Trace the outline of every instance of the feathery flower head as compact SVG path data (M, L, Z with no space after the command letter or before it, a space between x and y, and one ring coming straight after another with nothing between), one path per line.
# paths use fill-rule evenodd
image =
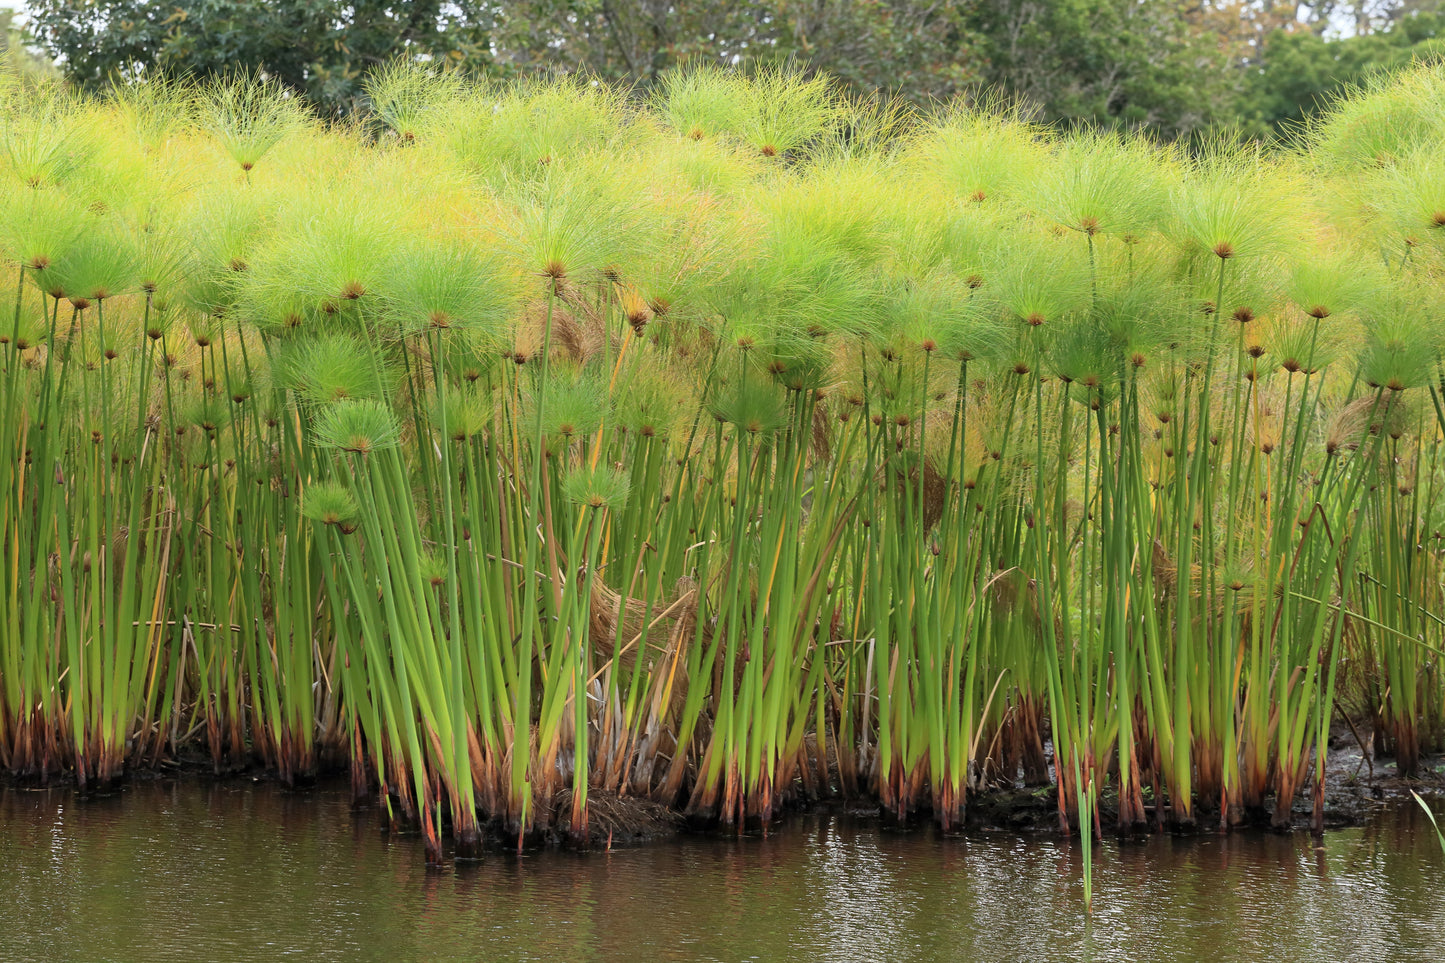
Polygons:
M69 247L60 259L51 266L47 276L78 309L117 295L128 293L137 283L137 266L133 243L127 232L111 218L96 218Z
M734 380L723 386L709 404L709 409L716 420L733 425L738 431L751 436L767 436L787 425L787 417L784 399L772 381L753 377L744 385Z
M514 298L507 279L502 276L499 262L465 246L432 239L417 239L403 245L397 252L384 276L382 294L390 315L404 333L410 334L428 330L471 330L495 336L514 310Z
M1440 335L1414 292L1392 290L1375 298L1361 309L1365 344L1358 360L1361 381L1372 387L1398 392L1427 385L1433 380L1440 347Z
M1029 123L1017 107L996 100L977 107L957 106L949 108L934 122L923 129L908 152L909 162L938 182L961 202L993 205L1013 199L1019 189L1033 182L1045 156L1045 145L1040 131Z
M596 432L610 412L611 400L608 396L605 383L592 370L584 368L568 372L560 365L555 365L538 393L535 389L527 398L527 408L534 413L539 399L543 405L542 430L549 436L560 439L566 444ZM535 413L527 416L528 423L535 421Z
M1168 170L1162 152L1138 138L1125 139L1113 132L1079 132L1061 142L1047 160L1040 177L1035 202L1040 212L1070 230L1092 237L1100 235L1141 236L1155 228L1166 207Z
M563 484L564 495L571 503L593 510L605 509L615 511L625 507L630 490L630 483L627 475L619 468L608 465L600 465L593 467L584 467L574 470L565 477Z
M465 88L458 75L407 58L397 57L368 75L363 84L370 108L377 118L404 143L409 144L446 123L446 113L464 97Z
M1225 143L1211 144L1176 183L1172 200L1172 216L1164 227L1187 251L1219 260L1261 257L1283 251L1291 240L1285 212L1290 208L1286 197L1288 185L1276 166L1269 165L1256 148Z
M238 74L213 81L203 90L201 100L202 123L241 170L249 174L262 158L289 134L301 128L307 121L306 111L297 98L274 78L263 78L259 73L255 75Z
M1090 293L1088 267L1078 243L1051 234L1018 232L993 253L994 266L990 270L991 282L983 289L1007 317L1033 328L1057 322L1087 306Z
M334 526L348 534L355 531L358 523L359 509L355 498L347 488L335 481L320 481L307 486L302 497L302 512L308 519L325 525Z
M676 133L690 140L699 141L723 133L736 131L741 127L746 99L742 94L740 78L734 73L713 65L703 63L673 69L663 74L653 96L653 102L657 110Z
M297 393L302 400L310 404L323 405L347 399L381 400L387 397L391 389L391 375L385 369L378 373L370 351L364 343L353 335L332 332L300 337L282 345L277 362L277 374L281 384Z
M389 406L377 400L348 398L320 409L314 423L314 432L319 446L364 455L393 448L400 444L400 424Z

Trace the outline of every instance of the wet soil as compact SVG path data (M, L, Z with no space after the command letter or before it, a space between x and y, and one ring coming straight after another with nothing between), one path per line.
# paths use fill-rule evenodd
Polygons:
M1417 793L1428 798L1445 796L1445 754L1421 754L1417 779L1400 779L1390 757L1366 754L1347 728L1332 733L1327 761L1324 816L1326 829L1360 825L1383 808ZM765 835L779 828L758 825L726 826L689 816L653 800L594 790L588 796L588 838L581 841L558 829L544 829L521 840L526 851L550 848L607 851L667 840L680 834ZM970 794L963 831L1005 831L1023 835L1060 832L1060 819L1055 788L1014 786L995 786ZM208 756L185 753L178 758L163 760L156 768L129 770L124 779L141 783L163 782L280 783L278 775L255 763L217 768ZM892 830L929 830L934 824L928 811L917 812L902 820L866 799L848 799L832 794L812 798L794 797L785 808L780 821L801 813L844 816L877 822ZM315 786L336 786L349 778L345 760L324 761L316 773L285 787L301 795ZM497 820L483 827L490 847L516 851L519 839ZM1218 833L1218 815L1203 804L1193 827L1168 826L1171 833ZM1311 789L1307 778L1294 804L1294 830L1308 830L1311 816ZM557 794L549 810L560 818L541 817L540 824L561 827L572 803L569 789ZM1116 818L1116 797L1108 790L1100 798L1100 824L1108 833ZM0 775L0 787L39 788L40 779ZM52 787L74 783L68 774L50 774L44 785ZM1146 787L1146 814L1154 825L1153 805ZM123 790L123 786L90 792L98 796ZM383 810L373 799L357 809Z
M1418 777L1409 780L1398 776L1391 756L1366 754L1349 729L1342 726L1331 733L1326 762L1324 821L1326 830L1361 825L1382 808L1418 793L1426 798L1445 797L1445 753L1420 755ZM1054 787L1027 788L1020 786L994 788L972 796L969 801L967 829L1008 830L1024 833L1058 831L1060 819ZM1308 831L1312 816L1312 770L1303 783L1293 805L1293 830ZM1168 831L1177 834L1219 832L1218 809L1202 799L1197 805L1199 817L1193 827L1168 826ZM1117 818L1117 795L1110 789L1100 796L1100 822L1107 833ZM1155 813L1149 788L1145 789L1145 813L1153 826ZM1268 814L1237 828L1269 828ZM1046 754L1052 759L1052 747L1046 744Z

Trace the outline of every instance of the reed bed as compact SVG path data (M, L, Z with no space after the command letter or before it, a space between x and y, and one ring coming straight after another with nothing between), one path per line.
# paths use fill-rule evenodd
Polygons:
M1192 153L1117 134L1049 132L1008 109L950 107L917 116L793 73L675 72L650 100L575 78L498 87L395 65L371 79L369 117L330 127L265 80L127 86L100 100L14 87L0 92L0 298L10 311L0 343L0 767L27 779L71 772L82 789L110 788L128 771L199 751L220 771L260 763L294 785L328 762L349 765L355 794L424 832L428 859L478 855L486 825L512 836L589 833L589 797L638 796L723 826L766 825L794 800L837 793L957 829L973 796L999 785L1055 786L1060 824L1091 834L1213 822L1287 825L1303 792L1321 826L1328 733L1339 708L1411 772L1444 735L1442 273L1445 263L1445 75L1424 67L1341 100L1287 152L1221 142Z

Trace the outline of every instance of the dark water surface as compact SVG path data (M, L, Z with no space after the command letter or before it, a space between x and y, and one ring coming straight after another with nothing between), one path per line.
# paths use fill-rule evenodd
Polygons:
M1408 805L1385 809L1369 826L1329 833L1319 850L1308 835L1169 838L1097 849L1094 917L1083 915L1077 841L985 834L946 840L927 832L899 834L845 818L801 817L767 839L686 838L649 847L586 855L554 852L426 871L418 837L384 835L374 813L352 815L342 792L287 793L269 786L136 784L111 799L77 800L71 792L0 790L0 960L385 960L731 961L1058 960L1445 960L1445 860L1423 814Z

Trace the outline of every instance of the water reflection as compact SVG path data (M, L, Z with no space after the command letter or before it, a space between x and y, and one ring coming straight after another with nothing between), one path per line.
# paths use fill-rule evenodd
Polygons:
M137 785L116 798L80 801L68 792L0 791L0 863L5 869L0 914L0 960L270 960L293 955L311 960L728 960L805 961L951 960L1436 960L1445 955L1445 864L1427 820L1410 806L1391 808L1364 828L1333 832L1319 848L1310 837L1239 834L1102 845L1098 851L1094 917L1082 917L1077 841L985 834L945 840L930 833L898 834L848 819L804 818L766 839L689 838L677 843L589 856L552 852L427 872L417 838L384 834L373 815L353 816L342 792L285 793L267 785Z

